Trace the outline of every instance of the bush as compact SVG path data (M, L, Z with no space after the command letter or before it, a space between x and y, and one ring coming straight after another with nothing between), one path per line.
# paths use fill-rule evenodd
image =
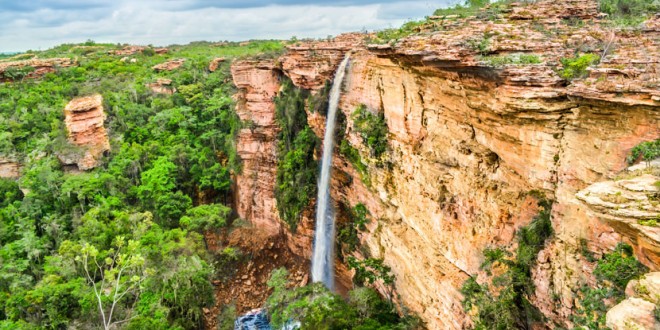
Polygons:
M185 216L180 219L180 225L184 228L194 231L202 232L218 228L226 225L227 221L227 218L231 212L230 208L221 204L207 204L188 209Z
M278 145L278 161L275 193L279 215L289 226L295 232L302 211L308 206L310 198L316 195L318 168L314 155L319 139L308 126L305 105L309 96L308 92L295 87L290 80L284 79L281 93L276 97L276 118L281 130Z
M590 329L605 329L605 321L606 312L612 307L622 301L625 297L625 289L629 281L637 278L649 270L636 260L633 254L632 247L624 243L619 243L613 252L604 255L602 259L598 260L593 273L598 281L594 287L584 286L579 289L578 294L580 298L580 302L574 314L571 318L575 325L587 327Z
M352 115L355 129L362 138L363 142L370 150L372 157L378 158L388 149L388 140L387 136L389 131L383 113L374 114L368 110L365 105L362 104L356 108Z
M609 14L609 19L614 21L616 25L627 26L633 26L637 25L652 15L660 11L660 3L655 0L599 0L599 11Z
M413 329L415 325L412 318L407 317L401 318L390 303L382 299L373 289L361 288L348 292L349 300L345 301L342 297L331 292L320 283L315 283L302 287L287 289L287 279L288 273L283 267L273 271L268 284L274 291L267 300L266 307L271 319L271 326L275 329L282 329L284 325L299 321L302 330L311 329L363 329Z
M575 79L584 78L587 74L587 68L592 65L596 63L600 60L600 56L593 54L584 54L584 55L573 57L575 58L567 58L561 59L561 61L563 68L560 74L561 77L569 81Z
M349 216L349 220L350 221L338 224L337 233L337 242L339 254L338 258L343 259L344 254L349 254L355 251L360 242L359 241L358 233L362 231L366 230L366 225L370 220L370 215L364 204L359 203L354 207L348 210Z
M341 141L339 149L340 154L342 155L350 162L360 175L360 179L368 186L370 185L370 178L368 174L368 169L366 165L362 162L362 159L358 150L352 146L351 147L350 143L345 139Z
M631 151L631 155L627 159L628 164L632 165L641 157L643 160L648 162L656 158L660 157L660 138L654 141L643 142L634 147Z
M518 247L513 257L505 250L501 248L489 248L484 251L485 260L480 267L490 273L490 267L497 262L506 267L506 271L501 275L492 279L491 286L497 288L498 295L494 295L489 288L488 284L480 285L475 278L469 278L463 285L460 292L464 295L463 306L467 312L475 312L473 319L476 329L519 329L528 328L531 324L542 320L542 314L530 303L529 298L534 292L534 284L531 278L531 270L536 261L537 254L543 249L545 242L553 233L550 217L552 204L547 200L539 199L541 210L529 225L520 228L517 234Z
M526 65L537 64L542 63L540 59L537 55L531 54L510 54L512 55L500 56L484 56L479 59L491 66L497 67L501 67L507 65Z

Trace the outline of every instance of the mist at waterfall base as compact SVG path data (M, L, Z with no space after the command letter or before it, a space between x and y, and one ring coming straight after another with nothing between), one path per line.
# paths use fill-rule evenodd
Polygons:
M334 214L332 207L329 187L331 176L332 155L334 148L334 143L336 118L336 114L341 93L341 88L349 58L349 54L347 54L338 68L335 77L330 93L323 144L323 152L319 179L318 184L318 192L316 212L316 223L314 245L312 260L312 282L321 282L330 290L334 290L334 245L335 227Z

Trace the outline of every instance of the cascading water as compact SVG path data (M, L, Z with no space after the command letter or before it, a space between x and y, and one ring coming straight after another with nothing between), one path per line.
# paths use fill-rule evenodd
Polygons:
M322 282L327 287L332 290L334 286L334 241L335 229L334 216L332 208L329 186L331 175L331 169L332 157L334 146L334 134L336 114L341 93L341 86L344 78L346 67L349 61L349 54L347 54L337 70L330 94L323 145L323 152L321 166L320 177L318 183L318 191L316 215L316 225L313 254L312 259L312 278L313 282Z

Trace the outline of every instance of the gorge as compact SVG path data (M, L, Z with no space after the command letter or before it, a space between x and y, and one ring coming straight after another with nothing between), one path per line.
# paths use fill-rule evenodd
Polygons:
M99 274L116 274L120 251L135 262L127 268L134 280L122 282L127 291L116 318L129 329L187 328L233 328L236 316L245 314L252 323L269 318L273 329L301 325L303 329L561 329L568 328L655 329L660 327L660 202L660 13L650 10L637 25L623 25L605 13L601 2L589 0L502 2L440 10L423 20L409 22L400 28L371 33L348 33L325 39L231 43L203 43L159 49L109 45L61 47L37 58L0 60L0 126L1 226L0 231L0 328L78 325L82 328L97 326L97 302L89 293L99 288L109 291L104 275L84 276L82 258L99 258Z

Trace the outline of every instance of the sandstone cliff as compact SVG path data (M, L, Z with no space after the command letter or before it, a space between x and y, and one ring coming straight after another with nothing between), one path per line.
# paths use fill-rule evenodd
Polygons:
M426 322L429 329L462 329L471 323L463 311L459 289L468 276L485 276L480 270L485 247L513 245L516 229L528 223L539 210L529 191L538 191L555 201L551 216L555 235L540 254L532 275L537 289L532 301L553 324L571 326L569 317L575 307L574 292L582 283L593 281L593 265L578 253L583 239L597 255L610 250L621 240L630 241L642 262L657 271L657 235L633 235L592 212L575 194L595 183L612 179L627 166L624 158L637 143L660 138L660 114L658 56L660 33L657 17L636 34L600 25L594 1L569 1L557 6L549 0L500 14L497 24L476 18L430 20L419 35L384 45L369 45L365 35L344 36L336 41L294 44L279 60L234 63L232 70L236 84L240 89L238 110L242 118L254 121L255 129L244 129L239 136L239 152L244 161L244 171L237 179L237 207L241 217L276 234L284 230L277 214L273 195L276 157L275 152L273 110L279 75L287 75L299 87L317 91L329 80L346 52L352 49L351 62L340 105L347 119L346 138L360 153L368 168L368 186L349 162L335 152L333 192L334 201L351 205L364 203L376 220L361 240L371 256L383 258L396 276L396 289L401 301ZM383 113L389 130L386 166L379 166L355 130L350 114L361 104L371 111ZM587 77L569 81L560 76L560 59L572 57L577 50L606 55L589 69ZM514 58L520 54L536 55L539 63L496 62L503 57ZM323 116L310 113L309 124L322 137ZM573 26L561 20L568 18L587 20L588 24ZM296 242L299 236L288 233L291 242ZM487 47L474 47L483 42Z

